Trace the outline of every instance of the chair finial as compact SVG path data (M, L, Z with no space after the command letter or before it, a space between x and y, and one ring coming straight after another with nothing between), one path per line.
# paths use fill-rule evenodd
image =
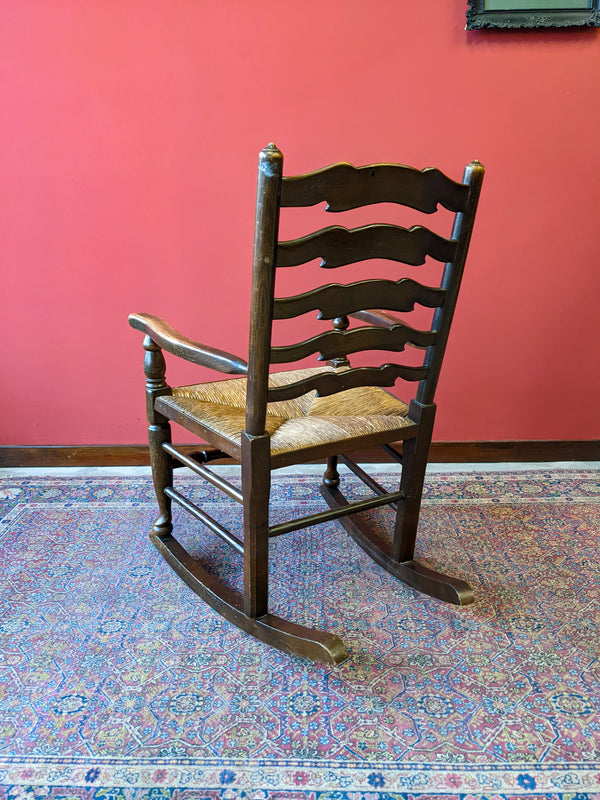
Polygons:
M259 168L267 177L273 177L276 173L281 171L281 165L283 161L283 155L274 143L270 143L259 153Z
M271 142L264 148L263 152L275 153L279 153L281 152L275 143Z

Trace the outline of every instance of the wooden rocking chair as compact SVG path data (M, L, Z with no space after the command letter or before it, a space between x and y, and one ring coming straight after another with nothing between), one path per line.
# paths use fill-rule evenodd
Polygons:
M343 162L302 176L282 177L283 154L272 144L260 152L248 361L186 338L154 315L132 313L129 324L144 334L146 390L152 472L160 513L153 526L151 540L180 577L213 608L244 631L284 651L335 665L348 657L344 643L333 634L304 627L268 613L268 538L337 518L354 540L379 564L403 582L434 597L458 604L472 603L473 595L467 583L430 570L413 559L423 485L435 414L434 395L463 272L484 171L477 160L466 166L461 184L434 168L419 170L402 165L378 164L358 168ZM325 201L327 212L340 212L375 203L397 203L430 215L443 206L452 213L452 233L448 239L418 224L408 229L392 224L371 224L352 229L334 225L292 241L278 241L280 208L312 206ZM327 270L376 258L422 266L428 257L440 262L438 286L430 286L396 274L393 280L376 277L378 261L365 264L366 281L324 285L293 296L275 298L275 271L306 263L318 257ZM327 460L321 492L330 509L272 526L269 520L270 470L323 457ZM171 501L177 502L243 557L244 592L234 593L200 565L172 535ZM173 468L183 464L243 505L243 540L173 488ZM387 492L346 454L379 445L403 466L398 491ZM295 345L275 346L272 342L273 323L318 311L318 319L331 320L334 328ZM172 387L166 383L163 350L198 365L237 377L192 386ZM424 350L419 366L389 363L352 368L346 355L366 351L403 351L406 345ZM397 508L391 546L379 539L360 513L389 503ZM349 503L339 489L338 458L371 488L371 497ZM191 454L182 452L171 444L170 421L177 423L215 449ZM204 465L210 460L227 456L241 463L241 490ZM418 382L415 396L408 406L381 387L392 387L398 379ZM404 320L415 304L433 309L428 331L412 327ZM317 353L321 365L271 373L271 365L290 364ZM349 317L367 324L351 328ZM402 441L401 455L391 444Z

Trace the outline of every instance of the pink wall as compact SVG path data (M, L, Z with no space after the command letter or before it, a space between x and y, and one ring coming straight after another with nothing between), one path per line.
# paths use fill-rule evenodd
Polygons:
M245 355L256 153L271 140L285 152L287 173L301 172L342 159L361 164L379 159L420 166L437 165L458 179L466 162L477 156L488 169L463 292L439 390L438 440L589 439L600 436L598 344L600 165L600 42L598 32L464 32L464 4L455 0L283 0L4 0L0 5L0 257L3 271L1 443L22 445L137 443L145 440L140 337L126 325L128 311L147 310L164 316L189 335ZM176 378L194 380L194 372L179 370Z

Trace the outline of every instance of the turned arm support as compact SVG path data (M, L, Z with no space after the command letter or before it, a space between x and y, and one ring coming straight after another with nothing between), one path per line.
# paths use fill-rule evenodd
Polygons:
M159 317L149 314L142 313L138 314L134 313L129 316L129 324L151 338L159 347L176 356L195 364L229 374L247 374L248 367L246 361L234 355L197 342L182 335Z
M395 325L402 324L402 320L389 313L379 310L360 310L347 315L351 317L376 326L390 328Z

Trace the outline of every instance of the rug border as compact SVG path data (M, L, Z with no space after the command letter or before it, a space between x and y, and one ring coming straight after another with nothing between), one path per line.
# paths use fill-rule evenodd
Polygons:
M337 761L261 760L183 759L177 762L160 759L122 759L94 758L90 760L61 758L40 760L14 758L0 760L0 786L28 786L144 789L149 788L224 789L237 790L258 789L274 791L309 790L323 792L371 792L382 789L387 793L456 794L530 795L568 792L578 794L600 792L600 763L535 765L531 763L470 765L431 764L416 762L400 765L389 762L371 762L351 765Z

